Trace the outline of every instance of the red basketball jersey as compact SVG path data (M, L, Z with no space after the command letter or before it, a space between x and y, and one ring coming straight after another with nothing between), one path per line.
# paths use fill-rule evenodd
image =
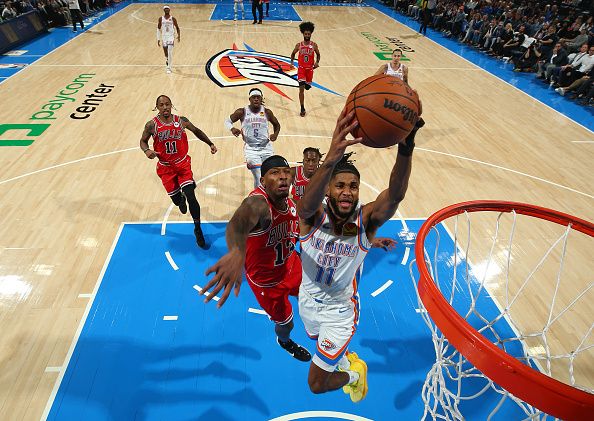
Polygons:
M299 236L299 227L295 204L290 198L287 199L288 207L285 212L278 211L271 203L264 189L260 186L251 192L249 196L261 196L265 198L268 204L271 220L270 226L256 232L250 233L247 240L245 265L246 275L251 282L258 286L271 287L281 282L293 269L294 259L298 257L294 251L295 245Z
M304 194L305 186L309 183L310 179L306 177L304 173L303 166L296 167L295 176L293 183L294 186L293 199L296 202L302 198Z
M180 117L176 115L172 115L173 118L171 123L165 123L160 120L159 116L155 116L153 120L155 127L153 138L153 149L158 154L159 162L166 165L179 163L185 159L188 153L188 140Z
M298 66L304 68L313 68L315 61L314 53L315 53L314 49L317 45L315 43L310 41L307 45L302 41L299 45Z

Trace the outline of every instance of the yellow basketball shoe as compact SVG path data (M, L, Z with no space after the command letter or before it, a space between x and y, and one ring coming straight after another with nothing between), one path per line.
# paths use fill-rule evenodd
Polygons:
M359 373L359 377L358 381L351 385L351 389L350 396L352 401L356 403L364 399L368 391L367 376L367 366L365 362L360 359L355 360L357 361L352 362L350 370Z
M345 354L346 359L348 360L349 366L348 370L353 371L352 366L353 362L354 362L359 359L357 353L347 351ZM343 392L350 395L351 394L353 390L354 384L348 384L344 386L343 387Z

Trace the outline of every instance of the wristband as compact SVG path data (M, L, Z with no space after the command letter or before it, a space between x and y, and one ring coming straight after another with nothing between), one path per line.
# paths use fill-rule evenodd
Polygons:
M160 41L161 39L160 34L160 30L158 27L156 31L157 41Z
M233 128L233 124L230 118L229 117L224 121L225 127L229 130L231 130Z
M416 133L418 129L416 126L407 137L406 136L405 143L399 143L398 146L398 154L404 156L409 157L412 155L415 145L414 140Z

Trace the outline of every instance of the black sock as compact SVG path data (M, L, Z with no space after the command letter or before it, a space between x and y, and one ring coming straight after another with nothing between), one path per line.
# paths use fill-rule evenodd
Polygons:
M201 211L200 210L200 206L195 195L195 185L191 184L193 185L184 186L182 189L187 201L188 207L195 224L200 224L200 216Z

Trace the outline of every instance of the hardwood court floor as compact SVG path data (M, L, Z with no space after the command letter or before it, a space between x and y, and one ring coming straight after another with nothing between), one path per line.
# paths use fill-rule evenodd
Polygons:
M178 111L211 136L220 151L213 158L199 141L189 145L196 179L220 172L197 186L204 220L227 220L251 187L251 175L243 166L242 144L224 129L223 119L234 110L247 104L248 87L220 89L205 74L204 67L208 59L223 49L246 44L258 51L288 56L300 38L296 22L268 22L254 27L249 22L209 21L214 5L172 5L182 30L182 42L175 47L174 74L166 75L162 51L155 43L155 23L163 8L157 4L132 4L0 85L0 95L4 100L0 120L6 124L31 123L30 116L56 118L36 121L51 126L29 146L0 148L0 328L4 335L0 345L0 419L39 419L59 373L45 368L62 366L88 301L95 286L119 225L125 221L160 221L170 204L155 172L155 161L148 161L138 148L138 139L159 94L169 94ZM408 193L399 210L404 217L426 216L449 204L465 200L496 199L532 203L594 220L592 155L594 144L572 142L592 139L591 132L507 84L371 8L295 6L301 18L317 23L314 36L322 55L321 66L315 73L315 82L344 96L339 96L314 88L306 93L307 118L299 117L297 89L281 87L291 101L264 87L266 105L274 111L283 127L274 151L298 162L303 148L310 145L325 151L338 115L351 88L383 64L373 54L377 49L361 32L369 32L379 38L396 37L410 47L410 82L422 96L426 126L418 133L413 174ZM356 159L364 182L377 189L385 188L396 150L374 150L356 145ZM592 244L585 241L569 272L585 286L592 278ZM114 87L87 119L73 119L69 116L101 84ZM61 91L74 100L62 99L63 107L45 108ZM523 251L532 257L531 244L539 244L544 236L537 230ZM577 316L587 327L592 319L592 308ZM362 189L363 202L376 197L371 188ZM174 209L169 220L187 220ZM591 370L584 375L591 388L594 377ZM585 302L592 302L591 292Z

